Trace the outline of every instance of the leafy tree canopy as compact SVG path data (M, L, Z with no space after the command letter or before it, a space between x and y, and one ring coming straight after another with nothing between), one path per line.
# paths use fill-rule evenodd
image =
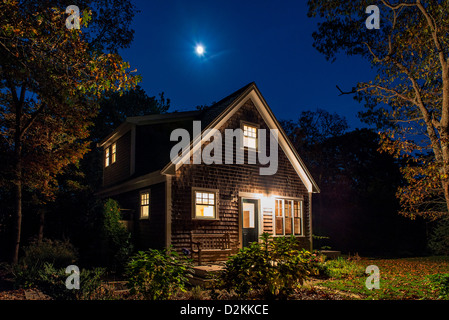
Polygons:
M356 55L365 58L377 72L375 78L367 82L361 82L348 91L341 90L341 94L354 94L356 99L365 102L368 111L363 115L372 123L377 124L381 131L381 150L408 160L408 164L402 169L407 182L397 191L402 206L401 213L409 217L424 216L432 219L448 214L449 196L449 64L448 40L447 35L449 28L449 3L445 1L389 1L385 0L371 1L364 0L348 1L326 0L308 0L309 16L319 18L318 30L313 33L314 45L326 58L332 61L341 53L351 56ZM371 5L377 5L380 10L380 29L366 29L365 22L368 17L364 10Z

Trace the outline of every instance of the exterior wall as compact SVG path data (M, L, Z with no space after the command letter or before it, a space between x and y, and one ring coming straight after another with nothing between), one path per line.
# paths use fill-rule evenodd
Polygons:
M176 129L191 126L192 120L187 121L174 121L170 123L165 122L146 125L137 126L136 131L136 141L135 176L141 176L162 169L166 164L170 162L170 151L175 142L170 141L170 135L172 131Z
M131 153L131 134L132 133L128 132L116 141L116 162L111 164L107 167L104 167L104 154L103 157L103 186L110 186L120 182L130 177L130 167L131 161L130 157ZM108 148L111 144L107 146Z
M149 248L154 248L159 249L165 247L165 183L160 183L141 189L135 190L112 197L119 202L120 206L124 210L122 215L128 226L129 231L131 231L135 245L140 250L145 250ZM150 198L149 219L140 219L140 193L147 190L150 194Z
M303 198L303 225L305 234L299 238L304 248L310 249L309 196L307 190L279 145L278 156L278 169L276 174L268 176L259 175L260 164L249 165L247 161L245 151L245 164L215 164L211 165L201 164L185 164L178 169L172 180L172 192L171 243L177 250L189 247L189 234L191 230L208 233L220 233L229 232L232 240L241 242L240 230L240 199L239 194L250 193L262 195L260 215L264 215L259 219L264 222L261 231L273 232L274 196ZM201 188L218 189L218 220L211 221L197 220L192 219L192 191L194 187ZM234 114L220 130L224 138L224 129L231 129L240 128L241 120L261 125L260 129L268 129L251 100L249 100ZM225 153L223 140L223 158Z

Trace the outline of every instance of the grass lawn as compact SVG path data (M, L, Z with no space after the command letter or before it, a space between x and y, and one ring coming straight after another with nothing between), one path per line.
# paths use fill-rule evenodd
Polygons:
M428 278L427 275L449 273L449 257L421 257L419 258L387 259L362 259L354 263L360 267L357 272L351 273L340 278L332 278L323 282L319 283L319 286L357 294L364 299L406 300L415 299L439 299L440 293L438 289L432 289L431 282ZM375 265L379 268L380 274L380 288L370 290L366 288L365 284L368 274L361 275L360 270L364 271L368 265Z

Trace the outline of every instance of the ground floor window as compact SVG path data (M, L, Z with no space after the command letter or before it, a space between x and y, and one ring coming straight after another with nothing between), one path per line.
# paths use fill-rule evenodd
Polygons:
M147 190L147 192L142 192L140 195L140 218L143 219L149 219L149 212L150 198L150 194Z
M199 190L194 190L193 195L193 204L194 202L193 211L193 217L196 219L217 219L217 191Z
M298 200L282 199L275 199L275 235L303 235L303 219L302 208L303 202Z

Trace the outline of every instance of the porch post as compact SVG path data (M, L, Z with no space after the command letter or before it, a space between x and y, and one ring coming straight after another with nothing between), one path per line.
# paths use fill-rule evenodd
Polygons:
M310 251L314 250L313 249L313 245L312 226L312 192L309 192L309 235L310 247Z
M171 243L172 223L171 224L172 218L172 177L169 175L165 175L166 179L165 184L165 197L166 201L165 208L165 245L167 249L170 247Z

